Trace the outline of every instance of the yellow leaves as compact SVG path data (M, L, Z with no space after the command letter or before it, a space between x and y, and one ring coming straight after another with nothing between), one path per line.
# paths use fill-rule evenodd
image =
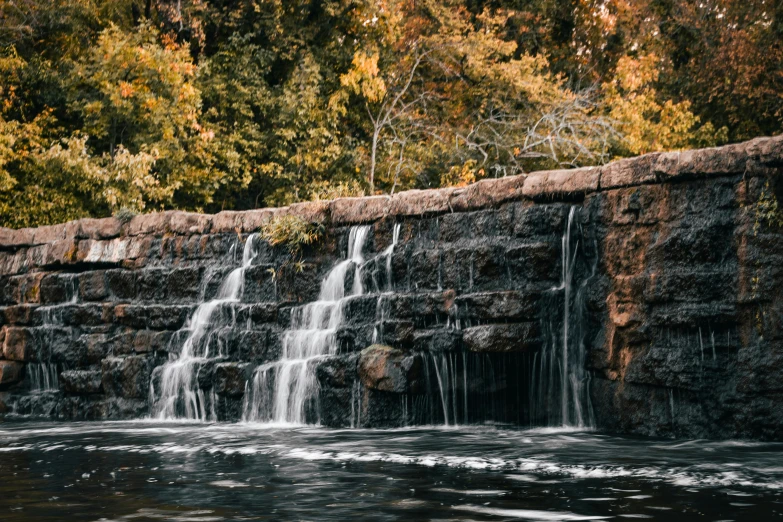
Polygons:
M659 75L658 65L660 61L658 57L651 53L637 58L633 58L629 56L625 56L619 59L617 65L615 75L620 88L629 92L636 92L641 90L657 80Z
M380 101L386 95L386 85L383 79L379 75L378 60L380 56L376 53L369 56L362 51L357 51L354 55L352 61L352 67L350 71L339 78L342 85L351 91L362 96L372 103Z
M197 91L193 85L189 83L185 83L180 89L178 99L180 101L192 99L198 95Z
M477 162L471 159L466 161L462 166L452 166L446 173L442 174L440 180L441 186L463 187L476 182L476 168ZM480 169L480 172L483 176L484 170Z
M616 122L621 133L622 153L633 155L659 151L683 149L695 145L714 145L720 138L722 131L716 131L711 125L699 126L700 119L690 111L690 103L687 101L676 103L672 100L658 101L659 96L653 84L657 80L659 72L659 59L653 53L636 58L625 56L619 59L614 80L603 85L605 102L608 108L610 118Z

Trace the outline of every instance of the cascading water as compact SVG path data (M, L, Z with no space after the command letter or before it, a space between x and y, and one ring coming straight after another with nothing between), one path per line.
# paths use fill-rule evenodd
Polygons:
M58 365L54 363L29 363L26 369L30 383L30 391L35 392L55 391L59 389Z
M549 316L544 320L545 344L541 352L535 355L530 379L531 417L539 421L544 420L547 424L580 427L590 427L594 425L592 408L589 393L590 376L585 367L586 357L584 307L586 285L595 272L595 265L585 268L579 265L586 262L584 236L578 221L578 207L571 207L561 242L561 284L551 290L551 302L547 310ZM578 276L584 277L578 282Z
M313 402L317 399L317 383L315 375L315 363L327 356L337 354L336 332L343 321L343 306L347 299L364 294L360 267L364 264L363 250L371 227L361 226L350 229L347 258L333 268L322 282L318 300L292 310L291 326L283 335L283 352L280 360L259 366L254 373L252 384L245 397L243 420L255 422L300 423L315 420ZM346 291L348 274L353 275L350 289Z
M244 273L251 265L255 256L254 245L257 235L252 233L247 239L244 246L242 264L227 275L220 287L215 298L198 306L184 328L188 335L178 356L170 355L170 360L162 367L159 394L155 391L154 380L150 385L150 402L153 406L153 416L159 419L172 419L181 418L199 420L214 419L214 397L208 406L203 390L199 389L197 376L202 364L209 360L212 350L213 317L221 305L240 302L244 287Z

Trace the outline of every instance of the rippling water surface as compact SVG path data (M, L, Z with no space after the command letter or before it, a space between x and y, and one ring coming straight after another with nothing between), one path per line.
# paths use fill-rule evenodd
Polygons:
M65 423L0 420L0 520L163 520L186 521L256 520L586 520L621 519L680 520L783 520L783 444L635 439L559 429L520 430L485 427L378 430L339 430L311 427L234 424L162 424L145 422Z

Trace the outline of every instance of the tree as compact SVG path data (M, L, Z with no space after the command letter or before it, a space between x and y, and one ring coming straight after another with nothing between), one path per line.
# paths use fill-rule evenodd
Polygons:
M89 136L88 144L95 155L99 155L106 164L118 161L118 155L134 155L137 165L150 165L150 171L134 170L141 177L115 180L127 188L136 187L142 192L141 197L132 199L139 211L149 205L160 207L176 205L181 208L198 209L211 202L212 195L220 185L235 182L246 183L231 157L233 151L224 149L221 137L214 129L204 124L201 112L201 95L194 82L198 70L185 47L165 37L159 43L159 35L151 26L145 25L132 32L125 32L114 25L102 32L95 46L75 64L69 92L69 106L81 118L81 131Z

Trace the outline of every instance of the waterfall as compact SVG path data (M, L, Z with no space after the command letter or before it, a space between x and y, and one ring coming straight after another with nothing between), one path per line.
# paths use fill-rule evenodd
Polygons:
M36 392L55 391L59 389L58 366L54 363L31 363L26 366L26 372L28 373L30 382L30 392Z
M198 306L183 329L188 333L178 357L170 353L170 359L162 368L159 394L155 391L154 380L150 385L150 402L152 406L153 416L159 419L170 419L181 418L199 420L207 420L207 401L203 391L198 386L198 373L203 363L207 362L211 354L210 334L213 330L213 313L223 304L240 302L244 286L244 272L252 263L255 256L254 245L257 234L251 234L247 239L244 246L242 264L228 274L221 284L215 298Z
M586 285L596 271L595 264L585 270L580 264L585 265L584 236L578 222L578 210L575 206L570 209L561 243L561 283L551 291L552 304L547 309L547 316L543 322L545 342L540 357L536 354L530 378L531 417L541 420L545 416L547 424L590 428L593 424L593 414L589 396L589 385L590 377L585 367L586 357L584 313ZM580 275L583 279L578 281Z
M256 422L303 423L314 420L313 413L317 413L314 403L317 399L318 385L315 374L315 363L328 356L337 354L336 332L343 322L343 306L346 300L364 293L361 272L365 260L363 253L370 226L351 227L349 235L347 258L333 267L322 282L318 300L296 308L292 312L290 328L283 334L283 353L279 361L261 365L255 370L251 387L246 394L243 420ZM346 279L352 274L352 281ZM350 282L350 290L346 288Z

